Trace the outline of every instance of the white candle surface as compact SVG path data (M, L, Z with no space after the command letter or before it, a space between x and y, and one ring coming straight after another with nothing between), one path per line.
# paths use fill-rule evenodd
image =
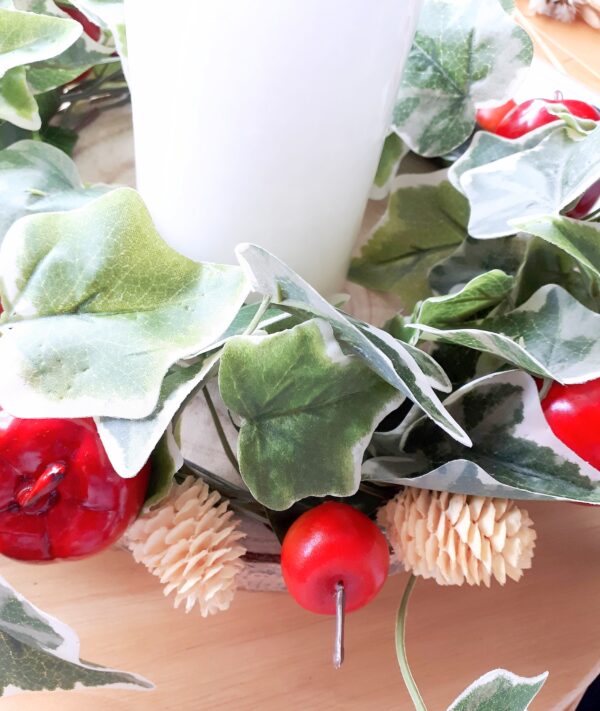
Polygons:
M183 254L196 260L234 263L234 246L242 241L258 243L280 257L324 294L331 294L343 284L351 250L366 204L420 6L420 0L184 0L169 6L159 0L125 0L133 108L137 183L161 235Z

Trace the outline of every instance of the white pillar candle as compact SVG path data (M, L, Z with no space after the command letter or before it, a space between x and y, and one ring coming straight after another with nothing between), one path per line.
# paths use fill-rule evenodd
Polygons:
M125 0L134 122L137 183L162 236L182 253L196 260L233 263L236 243L256 242L279 256L324 294L331 294L343 284L353 242L357 234L387 128L403 66L413 35L421 0L183 0L170 4L157 0Z

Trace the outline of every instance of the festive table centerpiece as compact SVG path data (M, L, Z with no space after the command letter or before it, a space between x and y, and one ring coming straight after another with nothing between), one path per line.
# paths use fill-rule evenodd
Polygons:
M128 100L124 11L120 0L8 0L0 3L0 237L0 362L0 553L26 562L82 558L119 542L156 576L177 605L204 616L226 610L253 555L243 521L250 521L282 546L277 561L290 594L311 612L336 615L334 665L343 662L344 614L369 603L382 587L393 562L411 573L397 618L397 658L416 710L425 708L408 666L403 637L407 603L418 576L442 585L493 585L518 580L532 565L536 536L526 500L600 504L600 339L600 110L574 97L537 99L516 105L511 97L533 54L528 35L511 20L508 0L425 0L393 106L357 107L357 116L375 127L367 142L327 155L327 175L318 177L336 210L318 220L319 236L299 232L296 224L309 225L321 197L307 185L306 215L289 215L289 244L276 194L271 222L262 208L248 222L260 243L260 224L270 224L269 248L248 242L243 220L236 216L236 265L191 260L162 239L141 196L128 187L83 184L70 155L80 130L101 111ZM150 688L142 677L81 662L75 632L37 608L1 580L0 643L2 692L114 685ZM345 217L363 209L365 176L377 165L377 126L388 109L394 109L371 192L387 209L349 270L350 279L403 305L385 324L372 325L347 312L343 296L322 295L275 254L301 255L299 272L324 259L316 277L326 293L345 266L357 219ZM526 709L547 677L523 678L500 668L479 679L452 704L451 709ZM183 459L182 418L202 401L236 476L226 478L213 470L210 458ZM160 226L199 225L198 245L211 239L193 201L209 200L212 188L204 172L197 195L185 184L161 210L156 183L145 188ZM149 105L139 84L146 42L131 30L136 138L148 175L150 134L139 132ZM180 177L169 166L190 162L181 135L173 156L156 127L157 163L175 185ZM410 29L386 34L384 76L398 74L405 52L391 53L394 38L410 36ZM182 135L193 129L180 108L189 82L180 82L168 114L181 117ZM324 225L332 218L337 263L332 264ZM354 121L335 110L335 82L326 106L336 121ZM352 12L371 17L367 1L350 4ZM303 153L327 149L305 138ZM373 27L364 27L359 40L368 48ZM344 101L357 67L344 76ZM340 205L341 197L355 194L359 204ZM173 228L182 249L192 241ZM394 18L397 2L381 3ZM169 63L156 65L169 82ZM296 179L307 167L289 165ZM261 118L255 105L251 132ZM302 15L305 3L288 2ZM252 164L242 171L252 181Z

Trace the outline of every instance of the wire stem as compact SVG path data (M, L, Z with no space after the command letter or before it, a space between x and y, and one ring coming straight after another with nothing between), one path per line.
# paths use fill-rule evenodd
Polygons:
M236 457L229 443L217 411L207 387L201 388L205 399L218 436L225 454L232 465L239 474L239 465Z
M411 672L406 653L405 638L406 619L409 599L416 581L415 575L411 575L408 580L397 615L396 628L396 650L398 661L405 685L408 691L416 711L427 711L426 707Z

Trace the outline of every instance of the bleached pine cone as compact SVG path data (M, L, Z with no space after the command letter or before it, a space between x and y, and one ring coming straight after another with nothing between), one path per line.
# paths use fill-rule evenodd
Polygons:
M241 558L247 551L237 542L246 535L238 530L227 500L222 500L220 494L210 490L206 483L189 476L180 484L174 484L169 497L155 510L138 518L127 531L124 540L137 562L141 562L165 585L164 595L175 592L174 605L176 609L184 600L187 613L197 604L203 617L228 609L236 590L236 576L243 566Z
M434 578L439 585L484 584L489 587L492 576L503 585L508 577L518 582L524 570L530 568L536 536L532 522L527 513L510 500L439 492L413 488L407 488L378 511L378 522L385 528L395 553L407 570L424 578Z

